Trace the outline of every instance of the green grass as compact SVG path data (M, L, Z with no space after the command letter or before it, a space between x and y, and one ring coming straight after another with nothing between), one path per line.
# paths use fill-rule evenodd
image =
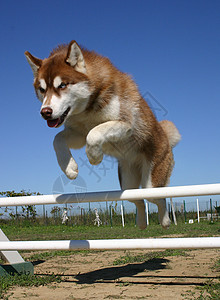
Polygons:
M187 256L186 251L179 249L166 249L168 250L160 251L156 251L143 254L136 255L132 255L128 252L125 256L122 256L117 259L113 262L114 265L118 265L131 263L142 262L146 262L147 260L159 258L163 258L173 256Z
M4 299L5 300L10 296L6 296L6 293L11 287L16 286L23 286L27 287L38 286L43 286L49 284L53 282L61 282L61 276L56 275L52 274L53 275L48 276L24 275L26 274L20 275L16 274L12 276L10 276L0 277L0 299Z
M55 250L51 251L47 251L38 253L36 253L28 257L27 261L31 261L44 260L50 259L54 257L61 256L68 256L73 255L73 253L72 251L64 250ZM74 254L79 253L83 255L87 255L85 254L92 252L89 250L78 250L74 251ZM100 252L101 251L97 251L95 252ZM94 254L95 251L93 251Z
M219 223L212 223L206 222L198 224L179 224L176 226L172 224L168 230L164 230L160 225L151 225L145 230L140 230L136 227L132 226L113 226L112 228L109 226L76 226L54 225L42 225L26 222L22 225L16 225L12 223L4 224L0 224L0 227L10 240L66 240L70 239L74 240L91 239L118 239L141 238L147 238L154 237L180 235L185 237L208 236L216 236L220 234ZM29 259L33 260L51 258L55 256L64 256L71 255L71 251L50 251L48 252L44 252L37 254L33 254Z
M197 299L200 300L219 300L220 298L220 282L218 283L214 283L211 281L210 281L202 287L198 288L201 290L200 295Z
M204 222L199 224L179 224L176 226L172 224L168 230L164 230L160 225L151 225L145 230L140 230L136 227L132 226L125 226L123 229L122 226L103 226L98 227L94 226L76 226L54 225L48 225L48 226L29 223L21 225L9 224L0 224L0 227L10 240L42 240L75 239L95 239L136 238L142 238L176 235L182 235L186 237L207 236L218 236L220 233L219 222L213 223Z
M219 300L220 298L220 277L218 278L219 282L208 281L203 287L199 287L200 291L200 295L198 299L201 300L211 300L211 299L215 300ZM220 273L220 259L218 259L215 264L214 267L215 270L219 273Z

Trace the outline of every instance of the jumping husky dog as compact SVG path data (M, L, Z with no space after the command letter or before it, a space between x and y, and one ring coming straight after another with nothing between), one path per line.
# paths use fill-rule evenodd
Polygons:
M37 96L42 103L40 114L47 122L48 126L57 128L64 124L64 130L58 133L54 140L54 147L59 165L68 178L75 179L78 174L78 167L69 149L78 149L86 145L86 153L90 163L94 165L100 164L105 153L118 159L118 171L120 184L122 189L161 187L167 186L174 164L172 149L180 140L180 135L174 124L168 120L158 122L148 105L140 94L136 85L130 76L118 70L108 59L97 54L79 47L75 41L71 41L69 45L61 45L52 51L49 57L43 60L32 56L29 52L25 52L26 57L32 69L34 76L34 86ZM164 228L169 227L170 221L166 207L166 199L148 200L158 205L159 221ZM145 200L133 201L137 208L137 225L142 229L146 228Z

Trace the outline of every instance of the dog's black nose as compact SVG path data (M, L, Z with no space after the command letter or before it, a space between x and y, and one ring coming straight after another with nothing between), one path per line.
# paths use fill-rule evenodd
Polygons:
M42 108L41 112L40 112L43 118L46 120L50 119L52 115L53 111L50 107L44 107L46 108Z

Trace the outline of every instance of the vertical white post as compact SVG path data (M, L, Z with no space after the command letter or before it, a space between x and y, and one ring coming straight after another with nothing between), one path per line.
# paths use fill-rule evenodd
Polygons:
M197 197L197 212L198 224L200 221L199 208L199 199Z
M149 214L148 203L146 200L146 217L147 227L149 224Z
M175 211L172 198L170 198L171 208L174 222L175 225L177 225L176 216L175 215Z
M124 217L123 204L121 204L121 211L122 223L123 228L124 226Z

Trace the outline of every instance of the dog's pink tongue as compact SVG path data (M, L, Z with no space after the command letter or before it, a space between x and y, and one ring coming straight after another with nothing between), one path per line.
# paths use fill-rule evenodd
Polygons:
M59 118L57 119L51 120L47 120L47 125L52 128L52 127L56 127L59 123Z

